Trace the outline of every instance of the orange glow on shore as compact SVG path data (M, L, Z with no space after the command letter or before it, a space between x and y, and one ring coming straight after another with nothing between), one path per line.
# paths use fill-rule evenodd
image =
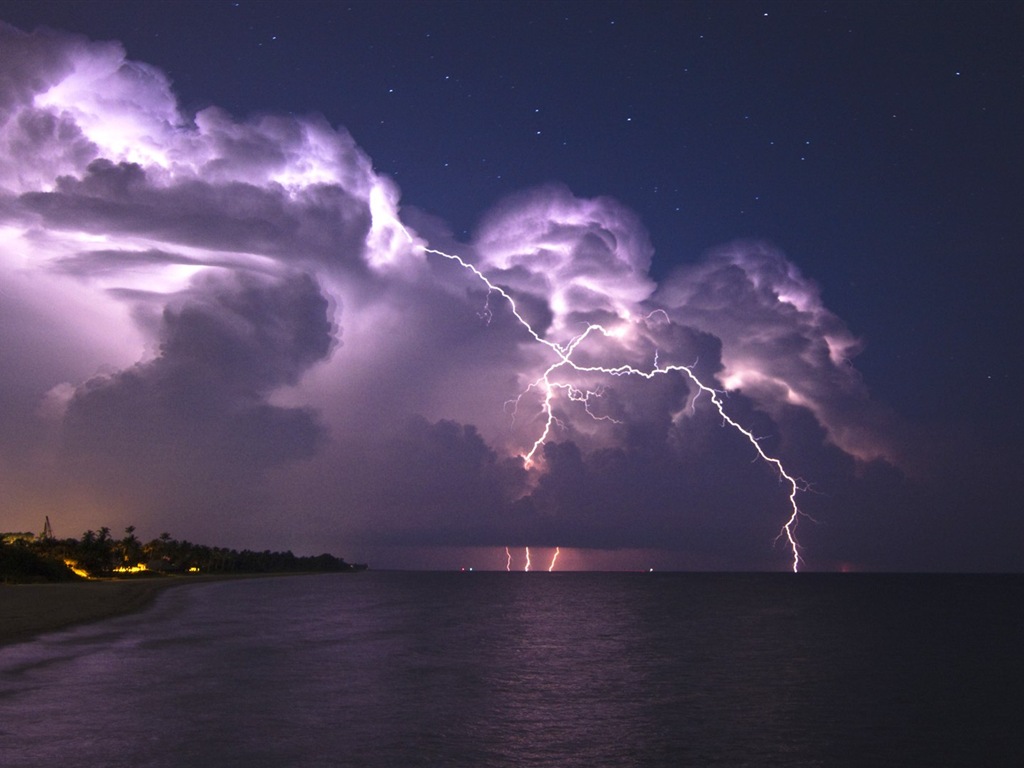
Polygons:
M65 565L74 573L82 578L91 579L92 577L86 570L80 567L76 561L65 559Z
M126 574L146 572L149 570L144 563L138 563L135 565L125 565L116 567L113 569L113 573Z

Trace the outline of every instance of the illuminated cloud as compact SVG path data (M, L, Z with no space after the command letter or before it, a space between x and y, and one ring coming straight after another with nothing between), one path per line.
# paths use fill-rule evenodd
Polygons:
M816 287L779 253L759 244L735 244L674 274L660 286L649 276L653 249L638 217L610 198L580 199L559 185L522 192L485 215L472 243L445 243L481 273L427 251L427 237L402 222L397 186L379 175L348 133L316 117L261 116L241 121L216 108L183 114L162 72L126 59L121 46L55 33L26 34L0 25L0 151L9 161L0 168L0 340L8 360L0 377L0 463L13 485L6 514L23 527L34 525L40 509L60 510L68 530L96 525L94 510L163 529L186 526L190 536L222 539L227 523L243 545L270 536L317 549L324 538L363 545L548 545L676 548L708 562L776 567L787 556L770 548L787 504L771 468L751 465L753 449L728 431L686 376L622 377L558 366L553 345L567 345L592 322L605 328L580 342L572 358L581 367L684 365L727 395L729 412L803 469L846 479L864 461L893 455L878 431L882 423L850 363L860 344L823 304ZM550 434L530 467L521 460L545 428L544 392L535 384L547 370L558 387L551 401ZM442 229L423 215L424 232Z
M575 197L564 187L550 186L512 197L489 214L482 223L475 243L481 266L490 278L530 297L542 299L544 308L551 314L551 327L539 326L538 331L549 331L549 338L563 343L579 333L582 325L611 317L627 319L633 309L653 292L655 286L648 274L653 250L646 232L635 215L611 199L584 200Z
M326 356L333 344L326 300L307 274L271 281L242 273L233 276L205 275L197 278L192 288L171 300L159 320L159 354L153 359L109 375L96 376L80 385L68 401L63 419L64 459L78 485L119 489L112 495L145 507L156 489L161 489L175 505L199 489L208 512L212 502L230 507L230 496L258 481L263 472L281 463L313 455L326 433L311 409L277 406L266 400L269 393L282 386L295 383L309 366Z
M722 371L718 379L728 390L740 390L777 418L783 406L800 406L812 411L837 446L863 459L895 458L880 429L887 417L867 399L867 391L851 362L861 348L861 343L821 301L819 289L777 250L758 242L739 242L714 252L699 264L676 270L659 289L657 299L674 321L712 334L722 341Z

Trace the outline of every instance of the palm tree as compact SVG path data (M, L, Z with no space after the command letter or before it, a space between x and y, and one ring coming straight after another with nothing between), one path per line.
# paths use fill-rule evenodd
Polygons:
M122 563L126 565L134 565L141 561L142 557L142 550L140 541L135 535L135 525L130 525L125 528L125 535L117 547Z

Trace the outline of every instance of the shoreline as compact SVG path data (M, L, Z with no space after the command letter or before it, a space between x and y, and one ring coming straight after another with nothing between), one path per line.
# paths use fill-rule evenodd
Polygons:
M156 578L49 583L9 584L0 586L0 648L18 643L29 641L41 635L140 611L152 604L159 594L167 588L235 579L260 578L295 575L290 573L270 573L266 574L209 574L189 576L164 576Z

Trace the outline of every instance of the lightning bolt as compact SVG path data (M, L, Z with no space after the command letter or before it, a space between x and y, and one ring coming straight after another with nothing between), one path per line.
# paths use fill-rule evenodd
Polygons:
M456 263L476 277L487 288L488 296L485 312L490 319L490 295L496 294L505 300L515 319L535 342L551 350L555 358L545 371L528 386L527 391L535 389L543 393L541 406L545 424L527 452L521 454L525 467L533 467L535 454L544 445L558 421L552 404L557 392L564 392L570 401L581 402L589 414L589 399L600 394L579 389L567 383L552 380L555 373L564 369L586 374L598 374L618 377L629 376L650 380L660 376L676 373L686 376L698 389L691 403L691 409L695 409L697 399L705 393L723 421L749 442L757 456L774 470L780 482L788 488L789 513L774 541L785 540L792 557L792 572L798 572L802 560L795 530L802 514L796 498L803 488L801 482L787 472L780 459L766 453L753 433L728 415L721 397L723 392L703 383L693 371L693 365L661 364L656 353L651 369L646 370L627 364L612 367L580 364L573 360L574 354L591 335L599 334L605 337L619 337L627 328L626 324L611 330L600 324L590 324L579 334L563 345L542 337L521 314L513 296L492 281L474 265L457 255L431 248L413 238L398 220L393 221L405 234L414 248ZM526 571L530 570L530 552L526 547Z
M555 551L552 557L548 570L548 572L552 572L554 569L558 558L560 553L560 548L556 546Z
M506 562L506 571L509 572L511 571L512 557L509 547L505 546Z

